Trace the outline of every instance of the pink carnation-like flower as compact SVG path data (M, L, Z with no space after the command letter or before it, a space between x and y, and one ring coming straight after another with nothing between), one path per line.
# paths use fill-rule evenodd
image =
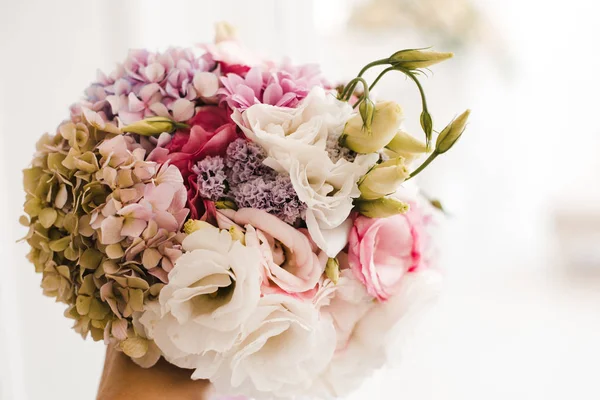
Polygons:
M427 266L422 253L427 245L427 238L424 225L424 219L416 205L413 204L410 211L405 214L400 214L387 218L376 219L359 216L355 219L349 238L349 264L355 275L365 286L369 294L384 302L397 293L405 275Z
M227 102L229 108L244 110L255 104L267 104L282 107L295 107L299 101L306 97L312 87L324 85L318 67L313 65L294 67L287 62L282 68L269 71L262 67L253 67L243 76L231 73L221 79L223 86L217 93L223 101Z

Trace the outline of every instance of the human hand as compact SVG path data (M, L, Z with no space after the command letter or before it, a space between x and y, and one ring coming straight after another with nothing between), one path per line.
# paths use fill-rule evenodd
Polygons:
M104 368L98 392L97 400L135 400L139 399L148 400L180 399L199 400L208 400L212 392L209 381L195 381L190 379L191 371L179 368L167 362L161 358L154 367L147 369L141 368L122 352L115 350L112 346L108 346L106 355Z

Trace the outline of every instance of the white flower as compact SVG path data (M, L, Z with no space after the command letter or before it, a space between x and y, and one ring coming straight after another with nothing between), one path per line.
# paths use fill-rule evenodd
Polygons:
M346 122L352 114L352 108L348 103L337 100L333 94L327 93L322 87L314 87L297 108L280 107L263 104L253 105L242 113L237 109L232 116L233 120L237 123L249 139L260 144L267 152L269 156L273 156L273 151L288 153L293 153L305 150L308 145L313 151L325 149L328 136L340 137Z
M213 227L205 227L189 235L183 242L183 247L186 252L178 259L173 270L169 274L169 282L161 291L158 303L150 303L139 321L145 327L147 335L154 340L168 361L183 368L201 368L205 371L205 365L213 363L216 357L230 349L241 334L241 326L256 309L260 296L260 261L256 250L244 246L238 241L234 241L229 233Z
M294 188L298 195L299 199L307 205L306 218L307 226L312 239L329 257L335 257L346 245L353 222L347 219L353 207L353 199L359 197L360 193L357 183L378 160L379 154L359 155L353 163L342 158L334 164L325 151L308 151L298 152L292 157L286 157L282 154L278 159L271 158L264 162L276 170L284 170L289 173Z
M330 158L326 149L328 137L338 137L343 130L346 122L352 114L352 109L347 102L340 101L320 87L315 87L297 108L279 107L261 104L254 105L243 112L236 111L232 117L238 124L248 138L260 144L267 151L268 157L264 163L277 171L289 173L294 188L300 200L307 204L306 222L313 241L330 257L335 257L347 243L352 223L347 220L352 208L353 199L361 196L356 182L380 159L378 154L359 155L353 163L341 158L335 164Z
M276 398L294 398L299 395L307 395L315 380L330 363L335 349L335 331L331 320L322 316L312 304L286 295L267 295L261 299L257 310L245 324L243 337L215 375L213 383L219 393L230 394L242 394L258 400Z
M330 159L326 149L328 137L338 137L343 130L346 122L352 114L352 109L347 102L340 101L320 87L315 87L297 108L278 107L259 103L242 112L236 110L232 118L236 121L248 138L260 144L267 151L268 157L264 163L277 171L289 173L294 187L301 201L307 204L308 208L306 218L309 231L314 242L331 257L335 257L346 244L351 226L347 219L352 208L352 199L361 196L356 183L376 162L379 158L378 154L359 155L353 163L343 159L335 163Z
M329 302L322 300L321 312L332 314L338 339L336 353L328 367L315 382L312 392L323 398L336 398L345 396L358 388L366 378L388 361L391 349L408 334L412 333L415 325L425 308L439 293L441 277L437 271L425 270L407 274L398 295L392 297L385 303L375 302L367 293L358 280L353 277L349 270L344 270L337 286L326 285L323 289L325 296L330 296Z

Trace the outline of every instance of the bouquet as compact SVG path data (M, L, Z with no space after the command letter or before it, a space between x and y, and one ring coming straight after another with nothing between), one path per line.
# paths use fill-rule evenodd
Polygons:
M176 366L190 370L191 379L209 379L222 395L248 395L257 399L337 398L354 390L371 372L383 365L399 325L439 289L440 275L435 268L432 234L436 210L415 188L412 178L453 146L465 128L468 111L456 118L434 138L433 123L419 79L421 71L452 55L423 50L405 50L366 65L357 77L337 87L324 80L317 67L260 59L237 42L229 25L218 25L216 42L191 49L171 48L162 53L136 49L109 75L100 73L55 133L42 136L30 168L24 170L26 240L31 248L28 257L42 277L43 293L68 305L65 315L74 320L74 331L115 347L144 367L151 367L161 357ZM400 106L393 101L375 101L370 92L388 72L402 73L416 84L422 97L422 141L400 129L403 116ZM368 72L380 66L386 67L369 83Z

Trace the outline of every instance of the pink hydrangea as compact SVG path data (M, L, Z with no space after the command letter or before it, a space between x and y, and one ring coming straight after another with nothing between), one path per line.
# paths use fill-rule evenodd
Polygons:
M167 274L173 267L173 263L181 254L178 235L190 211L186 207L187 193L181 173L175 166L165 163L160 166L154 162L145 160L145 150L132 137L120 135L105 141L99 147L101 169L97 173L98 181L112 190L106 201L91 214L90 227L98 231L98 240L102 245L122 248L127 262L140 258L141 263L150 273L163 281L167 281ZM120 254L121 250L114 249L115 254Z

